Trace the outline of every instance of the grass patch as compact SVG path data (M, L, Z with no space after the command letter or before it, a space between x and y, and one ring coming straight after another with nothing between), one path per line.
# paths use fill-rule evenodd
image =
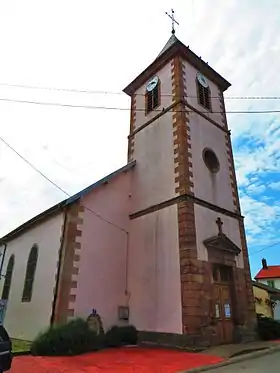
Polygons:
M23 340L16 339L12 339L12 351L13 353L18 352L25 352L30 351L31 343L31 342Z

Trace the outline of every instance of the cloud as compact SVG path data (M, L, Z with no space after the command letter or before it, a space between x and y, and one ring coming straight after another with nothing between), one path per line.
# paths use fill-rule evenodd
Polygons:
M255 184L251 184L247 187L247 192L250 194L256 195L265 193L266 187L265 185L258 184L260 185Z
M276 181L278 182L273 182L269 183L269 188L279 191L277 190L280 190L280 181Z
M280 4L278 0L248 2L240 0L203 0L190 4L182 0L155 2L144 0L140 3L122 0L121 5L127 12L119 13L120 3L110 2L110 13L106 2L96 4L89 0L78 3L73 0L49 1L43 5L36 0L28 0L22 3L11 0L0 4L0 33L7 36L0 40L1 55L0 70L6 73L0 77L0 82L41 86L87 89L94 91L119 92L156 57L169 37L170 23L164 12L173 5L180 25L177 34L180 39L233 84L226 94L226 106L228 111L280 110L280 100L229 99L234 96L279 96L280 76L280 30L279 22ZM70 194L74 193L125 163L127 151L127 137L129 126L129 111L90 110L40 106L0 102L1 120L0 134L31 162ZM267 246L277 238L279 208L280 150L280 122L278 113L262 114L228 114L228 122L231 129L237 175L243 211L245 217L250 252L260 249L260 243ZM4 145L0 143L0 236L66 196L31 169ZM83 94L10 88L0 85L0 97L96 106L129 107L129 100L125 95L113 94ZM147 24L157 31L151 39L151 29Z

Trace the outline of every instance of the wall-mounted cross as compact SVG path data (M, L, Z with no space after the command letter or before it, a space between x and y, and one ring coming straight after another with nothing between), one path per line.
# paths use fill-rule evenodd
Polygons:
M223 223L220 217L218 217L216 221L216 223L218 227L219 234L222 234L223 232L222 228L223 224Z
M179 24L175 19L174 15L174 11L172 8L171 10L171 15L167 12L165 12L172 21L172 34L175 34L175 22L178 26Z

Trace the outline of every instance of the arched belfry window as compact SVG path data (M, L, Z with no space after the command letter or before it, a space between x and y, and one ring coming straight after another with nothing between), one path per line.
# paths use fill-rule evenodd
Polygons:
M14 267L15 258L14 254L12 254L9 259L6 271L4 284L2 292L2 299L4 300L8 300L10 291L13 273Z
M196 81L197 85L197 90L198 100L199 104L206 108L206 109L210 110L212 109L211 100L211 93L207 79L201 74L199 73L198 72Z
M30 302L32 297L32 292L35 275L37 265L38 255L38 247L35 243L32 247L29 254L26 270L24 285L22 297L22 302Z
M156 76L147 84L146 89L146 93L145 97L146 101L146 114L156 109L160 104L160 82L159 78Z

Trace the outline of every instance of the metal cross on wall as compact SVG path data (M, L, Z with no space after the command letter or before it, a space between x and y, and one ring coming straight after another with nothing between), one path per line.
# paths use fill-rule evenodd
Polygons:
M167 12L165 12L172 21L172 34L175 34L175 22L178 26L179 24L175 19L174 15L174 11L172 8L171 10L171 15Z

